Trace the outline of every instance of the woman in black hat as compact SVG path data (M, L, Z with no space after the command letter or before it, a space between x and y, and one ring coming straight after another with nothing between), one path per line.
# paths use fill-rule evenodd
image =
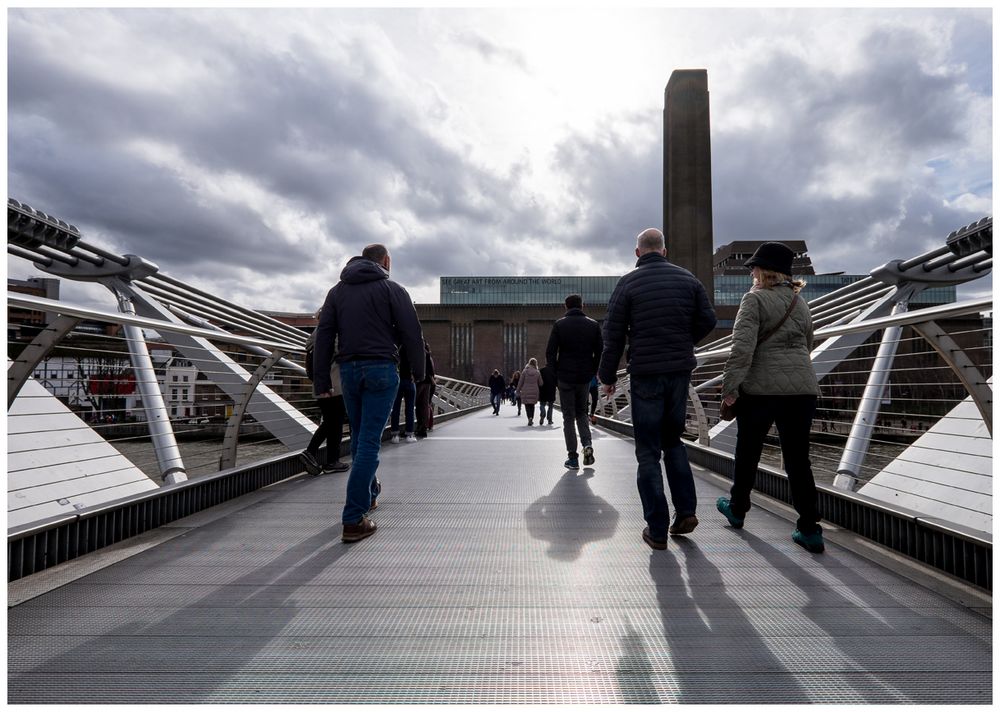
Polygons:
M741 528L751 504L750 499L765 438L773 423L777 426L784 463L798 520L792 539L812 553L821 553L824 547L817 506L817 495L809 457L809 435L819 393L818 381L811 361L813 330L809 306L797 295L805 283L791 277L794 252L782 243L768 242L761 245L746 263L753 275L753 287L742 299L734 324L732 349L725 366L722 393L725 404L735 405L738 430L733 484L729 498L719 497L716 506L734 528Z

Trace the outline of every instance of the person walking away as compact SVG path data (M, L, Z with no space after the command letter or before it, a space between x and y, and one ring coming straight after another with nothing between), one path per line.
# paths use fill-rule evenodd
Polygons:
M425 362L424 379L417 384L416 397L416 434L418 438L424 438L433 426L433 416L431 400L436 382L435 370L430 347L424 340L424 358Z
M590 411L589 415L591 424L595 426L597 422L596 411L599 400L599 382L596 375L591 380L589 388L590 406Z
M521 371L517 389L519 408L523 402L529 426L533 426L533 421L535 405L538 401L543 379L537 365L537 361L533 356Z
M400 353L399 370L399 376L400 382L391 412L390 421L391 443L405 442L417 442L414 432L415 422L415 407L416 389L411 370L409 358L404 350ZM401 413L402 408L405 408L405 431L400 427Z
M339 365L334 360L331 365L330 376L332 398L317 398L316 402L321 412L321 421L300 458L310 476L347 471L351 466L339 460L345 409L339 372ZM312 366L315 338L315 329L307 339L305 354L305 366L308 379L313 380L313 370ZM318 451L326 441L326 463L321 466L318 460Z
M548 425L552 425L553 412L557 389L557 383L555 370L548 362L540 371L542 378L542 385L540 389L539 402L539 425L544 424L547 415Z
M684 431L690 376L696 364L694 345L710 333L716 324L716 318L704 287L693 274L667 260L663 233L650 227L636 236L636 268L620 278L611 296L603 329L604 347L598 372L605 396L610 398L615 393L618 365L627 344L631 392L631 407L637 468L637 485L647 526L642 535L645 542L654 549L666 549L668 535L683 535L692 532L698 523L696 512L697 495L686 450L679 437ZM676 518L668 531L669 515L660 463L662 457Z
M493 373L490 377L489 381L489 385L491 393L491 403L493 407L493 415L499 415L500 407L506 391L506 384L502 375L498 369L494 369Z
M522 405L520 397L518 393L518 387L521 371L516 370L512 374L510 382L509 390L511 398L511 404L517 406L517 415L521 416L521 405Z
M420 353L423 346L421 327L412 299L403 287L390 279L391 256L384 245L374 244L366 247L360 256L351 258L340 274L340 280L327 294L316 332L313 368L315 374L314 391L318 398L332 397L329 373L337 343L336 360L340 366L343 395L351 433L352 468L348 477L346 499L342 514L342 541L350 543L371 536L376 530L376 524L366 515L376 508L380 487L377 477L381 439L399 384L398 366L400 346L410 353ZM411 363L413 377L418 381L424 379L424 362Z
M555 369L563 420L563 429L568 457L564 464L569 469L579 469L579 454L577 450L577 433L583 449L583 465L588 466L594 464L595 460L587 414L587 402L589 385L599 365L604 346L600 325L584 313L582 296L575 294L567 296L564 302L567 310L564 315L553 324L546 350L546 362Z
M741 528L751 507L750 494L754 485L765 438L773 423L777 428L782 454L783 465L788 477L793 505L798 515L792 540L812 553L824 552L816 489L809 456L811 427L820 390L810 356L813 342L813 328L809 306L798 296L805 283L791 277L794 252L780 242L767 242L760 246L745 264L752 269L753 286L743 297L734 323L731 352L724 367L722 392L724 401L736 409L737 433L733 483L729 498L718 497L717 508L734 528Z

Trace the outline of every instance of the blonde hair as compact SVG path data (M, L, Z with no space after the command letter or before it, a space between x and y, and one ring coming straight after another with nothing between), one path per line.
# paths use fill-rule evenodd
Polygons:
M536 368L537 368L537 361L535 357L531 357L533 358L530 358L526 366L526 367L530 366Z
M753 282L754 286L770 289L783 283L789 283L796 294L807 285L803 279L793 279L792 276L769 270L757 266L755 268L759 277L754 275Z

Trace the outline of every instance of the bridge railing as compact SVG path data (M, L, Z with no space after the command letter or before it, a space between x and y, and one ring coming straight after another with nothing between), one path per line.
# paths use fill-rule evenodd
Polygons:
M282 341L77 306L37 297L8 293L8 308L51 313L54 319L29 343L9 342L12 358L8 370L8 466L9 522L20 524L100 503L124 493L139 493L158 486L167 463L185 476L173 482L208 475L303 449L321 417L303 366L305 332ZM432 405L437 418L489 404L489 388L439 375ZM133 366L137 332L151 357L153 383L145 384L161 394L164 407L149 406L138 382L145 376ZM165 410L166 420L160 428L171 436L165 449L149 427ZM186 340L183 356L171 345L182 335ZM345 453L349 443L349 427L345 425ZM86 324L86 332L70 327ZM224 390L218 380L229 379Z

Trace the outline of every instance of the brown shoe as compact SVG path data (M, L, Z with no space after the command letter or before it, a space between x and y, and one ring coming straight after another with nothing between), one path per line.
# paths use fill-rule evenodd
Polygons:
M343 524L342 542L349 543L359 541L375 533L377 527L375 523L367 518L367 516L363 516L360 522L356 524Z
M676 518L674 522L669 528L668 532L672 535L684 535L692 532L697 526L699 521L695 515L688 515L688 516Z
M652 548L656 550L666 550L668 545L666 540L656 540L652 538L649 528L647 526L642 533L643 540Z

